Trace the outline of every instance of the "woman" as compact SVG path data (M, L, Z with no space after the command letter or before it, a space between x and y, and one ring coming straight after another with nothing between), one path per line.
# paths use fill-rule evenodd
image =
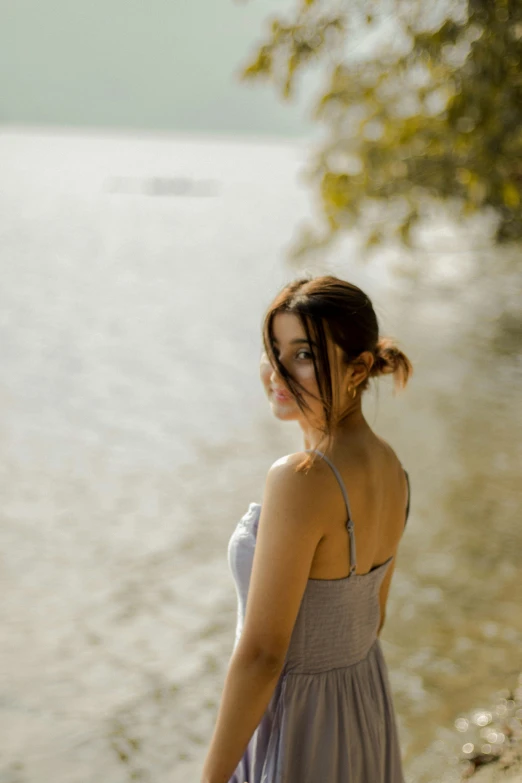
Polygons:
M413 370L410 361L391 339L379 337L377 318L369 298L359 287L332 276L299 279L285 286L268 309L263 326L264 354L261 361L261 378L274 413L281 421L297 421L304 435L304 450L275 460L267 475L262 505L252 502L230 538L228 556L238 595L238 620L236 636L214 732L203 768L202 783L403 783L400 749L391 691L379 638L399 543L409 511L409 478L391 446L373 432L362 414L361 399L371 377L393 372L396 386L405 386Z

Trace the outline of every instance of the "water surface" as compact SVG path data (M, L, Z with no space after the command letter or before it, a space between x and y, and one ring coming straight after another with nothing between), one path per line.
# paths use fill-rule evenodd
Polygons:
M488 698L516 672L522 640L520 488L520 332L515 300L517 275L507 254L492 273L482 269L465 237L449 238L450 253L435 255L411 277L394 278L393 267L414 262L388 248L371 266L360 265L356 240L344 241L326 261L295 269L286 265L285 252L296 230L315 206L298 178L308 156L305 144L244 142L239 139L3 132L0 136L1 364L2 522L0 528L2 560L0 749L1 783L165 781L196 779L211 731L235 632L235 591L226 560L228 537L251 501L260 501L267 469L277 457L303 447L298 426L274 420L259 381L260 327L264 310L282 283L303 271L335 273L363 287L373 299L384 333L394 334L414 364L415 374L405 393L395 396L388 378L364 400L368 421L393 445L410 474L413 494L410 521L398 558L382 640L395 698L408 781L441 781L455 718Z

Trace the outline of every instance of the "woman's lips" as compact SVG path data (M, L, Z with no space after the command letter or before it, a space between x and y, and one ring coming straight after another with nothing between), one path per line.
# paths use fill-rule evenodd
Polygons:
M277 390L273 389L272 391L275 397L279 400L284 401L289 400L291 399L291 395L290 395L286 392L281 392Z

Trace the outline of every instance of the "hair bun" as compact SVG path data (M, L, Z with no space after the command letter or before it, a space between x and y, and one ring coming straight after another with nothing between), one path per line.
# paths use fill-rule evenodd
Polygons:
M376 376L383 374L395 374L395 385L399 387L404 387L413 370L411 363L392 337L380 337L377 342L374 352L375 360L369 375Z

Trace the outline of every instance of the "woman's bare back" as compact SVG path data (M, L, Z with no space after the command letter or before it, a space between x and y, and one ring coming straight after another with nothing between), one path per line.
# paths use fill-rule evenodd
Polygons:
M352 439L348 445L337 443L325 454L338 470L344 483L349 499L357 545L357 566L356 573L363 574L395 555L404 529L408 496L408 485L403 466L390 445L369 429L356 439ZM346 577L349 572L349 538L346 526L346 506L336 477L326 461L322 461L320 469L322 473L321 488L324 493L324 534L316 550L310 572L310 579L337 579Z

